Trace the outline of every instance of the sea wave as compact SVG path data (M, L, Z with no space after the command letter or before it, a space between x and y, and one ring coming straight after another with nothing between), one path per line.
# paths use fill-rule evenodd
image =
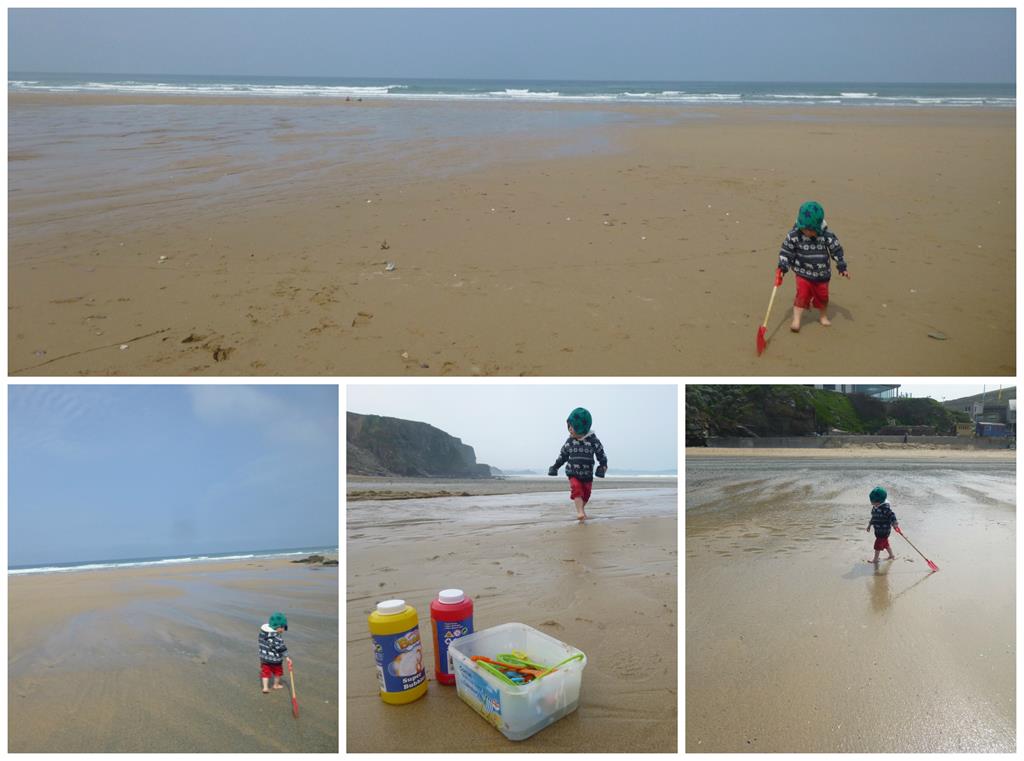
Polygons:
M8 575L25 575L47 573L60 573L91 570L116 569L150 566L159 566L201 562L212 562L260 558L271 558L286 557L311 554L314 550L300 550L265 553L250 553L227 555L199 555L173 558L100 562L87 563L67 566L43 566L27 568L9 569ZM328 551L323 548L318 548L319 552ZM337 551L336 547L333 552Z
M558 89L535 89L528 87L510 87L488 90L439 85L385 84L362 84L219 82L174 82L144 81L126 78L114 81L59 82L42 79L15 79L8 82L9 91L18 92L114 93L151 95L290 98L348 98L447 101L497 100L502 101L621 103L661 103L692 105L710 104L783 105L938 106L964 107L968 106L1015 107L1016 97L989 95L942 95L922 94L882 95L873 90L842 90L838 92L813 92L813 88L800 92L759 92L755 90L738 92L639 89L618 91L613 87L605 91L582 89L577 82Z

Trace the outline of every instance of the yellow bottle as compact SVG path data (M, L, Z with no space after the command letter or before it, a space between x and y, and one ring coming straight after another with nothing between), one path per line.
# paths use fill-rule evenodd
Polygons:
M414 607L406 604L404 600L387 600L377 604L376 609L369 617L369 627L373 642L381 700L391 704L402 704L411 702L423 696L427 690L426 672L424 667L423 648L420 638L417 613Z

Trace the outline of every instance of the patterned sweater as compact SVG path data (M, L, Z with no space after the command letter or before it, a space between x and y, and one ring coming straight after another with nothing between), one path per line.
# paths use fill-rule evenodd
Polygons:
M265 623L261 627L259 634L259 655L261 662L272 664L281 664L287 652L287 648L281 634Z
M889 537L892 526L898 523L897 517L891 508L888 501L880 505L872 507L870 523L874 528L874 533L877 538L885 538Z
M567 477L586 482L593 481L594 475L593 463L595 459L600 463L601 467L607 468L607 460L603 447L594 432L590 432L582 439L577 439L571 436L565 442L553 467L555 471L564 463L566 467L565 472Z
M836 261L838 272L843 273L847 268L842 247L837 237L827 227L815 238L806 237L798 227L794 226L784 239L780 249L778 267L784 272L791 268L796 275L815 282L828 282L831 277L830 255Z

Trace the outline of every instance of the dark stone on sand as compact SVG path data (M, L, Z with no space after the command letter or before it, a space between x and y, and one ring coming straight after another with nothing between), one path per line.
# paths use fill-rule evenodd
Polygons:
M325 561L325 557L321 555L314 554L304 559L300 559L291 561L293 563L314 563L323 564Z

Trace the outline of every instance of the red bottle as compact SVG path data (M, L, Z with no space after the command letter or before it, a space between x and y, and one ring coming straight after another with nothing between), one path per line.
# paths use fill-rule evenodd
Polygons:
M449 646L453 640L467 635L473 632L473 601L459 589L447 589L439 592L438 599L432 601L430 607L435 659L435 675L438 683L451 685L455 683L454 666L448 651Z

